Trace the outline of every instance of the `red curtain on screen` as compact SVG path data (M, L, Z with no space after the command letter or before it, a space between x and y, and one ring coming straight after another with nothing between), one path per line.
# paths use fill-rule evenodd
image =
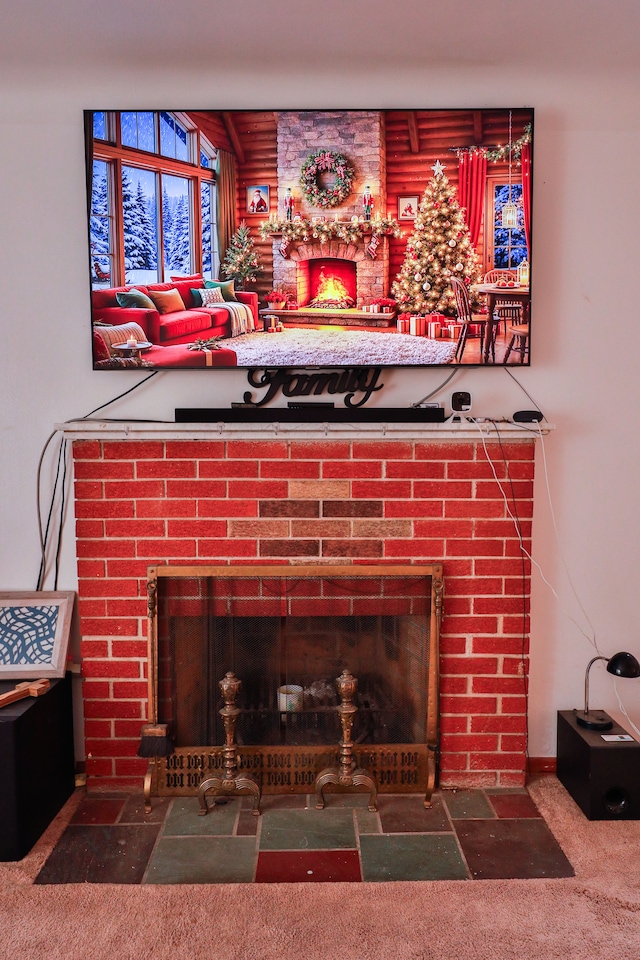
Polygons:
M466 211L465 215L470 234L471 241L475 247L479 238L483 218L487 163L485 156L479 152L462 152L459 158L459 185L458 189L460 204Z
M529 258L530 261L531 251L531 144L524 144L521 151L522 192L525 234Z

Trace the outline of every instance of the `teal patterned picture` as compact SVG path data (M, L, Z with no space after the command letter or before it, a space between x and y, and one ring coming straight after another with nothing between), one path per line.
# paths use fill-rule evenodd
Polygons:
M51 663L59 611L58 606L47 606L23 607L5 607L0 609L0 663L29 665L38 663L45 664Z
M0 592L0 678L18 678L23 679L57 677L64 677L74 596L73 592L62 591L58 592L45 591L29 593Z

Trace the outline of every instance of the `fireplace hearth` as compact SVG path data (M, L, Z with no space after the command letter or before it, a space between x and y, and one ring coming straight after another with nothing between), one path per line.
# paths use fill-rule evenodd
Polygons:
M220 713L219 678L230 670L241 680L236 731L239 767L256 780L263 793L309 793L321 769L335 766L341 731L336 679L346 670L358 676L357 712L353 726L354 760L375 778L379 792L421 791L428 800L435 785L438 719L438 649L443 586L441 564L382 567L376 566L197 567L159 566L149 568L150 622L150 700L160 724L167 724L175 744L175 753L152 763L153 774L148 780L150 792L160 795L195 795L202 780L222 771L225 735Z

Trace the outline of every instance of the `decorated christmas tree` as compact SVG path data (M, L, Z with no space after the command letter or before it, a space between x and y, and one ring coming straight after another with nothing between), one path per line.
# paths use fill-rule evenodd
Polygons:
M482 268L470 239L462 208L459 205L455 190L444 173L444 167L439 160L433 165L434 173L425 190L414 223L414 231L407 243L405 261L393 284L392 289L400 310L415 314L439 313L451 316L456 314L455 301L450 279L455 276L468 286L478 281Z
M254 246L254 242L250 235L249 228L243 220L238 229L231 239L230 244L226 252L222 267L222 274L227 278L232 279L244 289L247 282L255 282L257 273L261 268L259 255Z

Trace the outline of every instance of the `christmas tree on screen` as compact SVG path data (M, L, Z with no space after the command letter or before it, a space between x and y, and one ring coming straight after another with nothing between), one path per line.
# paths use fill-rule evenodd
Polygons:
M468 286L478 281L481 273L481 266L470 239L462 208L459 205L455 190L444 173L444 167L438 159L433 167L434 173L425 190L414 223L414 231L407 243L405 261L393 284L392 289L400 310L415 314L428 314L437 313L456 316L455 301L450 279L455 276Z
M232 237L222 265L222 274L226 277L232 279L244 290L248 282L255 282L257 273L261 270L260 258L255 246L246 222L242 221L236 232Z

